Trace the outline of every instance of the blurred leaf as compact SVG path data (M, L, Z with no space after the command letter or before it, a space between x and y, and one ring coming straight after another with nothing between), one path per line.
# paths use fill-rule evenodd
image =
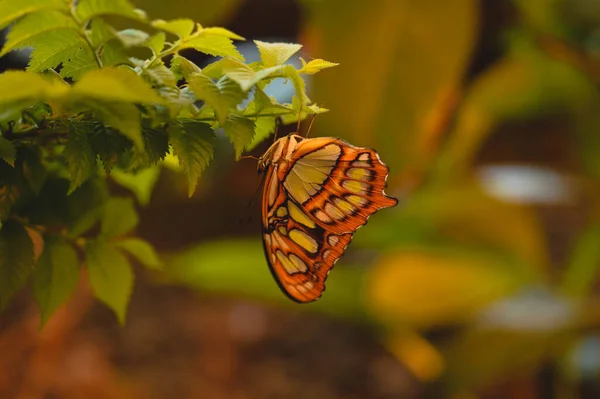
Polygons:
M427 243L433 246L450 245L477 247L497 252L497 255L516 260L527 267L528 272L540 279L547 275L549 263L546 242L541 225L533 211L529 208L500 201L487 195L474 183L455 183L449 186L433 185L414 194L403 204L402 208L387 211L387 217L376 215L369 222L369 228L358 233L353 244L368 248L393 248L402 243L422 244Z
M0 231L0 310L4 310L12 296L23 287L34 268L34 251L33 244L25 228L19 223L12 220L9 220L4 222Z
M422 142L430 116L435 114L441 98L454 89L460 82L473 47L477 25L478 2L473 0L456 0L440 2L435 0L417 1L402 0L394 1L346 2L342 8L335 2L303 0L303 4L308 8L309 16L307 38L313 48L311 55L324 57L340 63L334 72L314 75L312 96L336 111L318 118L317 128L328 135L346 138L354 144L376 148L393 172L408 165L428 162L429 141ZM368 31L357 29L358 25L368 27ZM365 81L369 84L347 84ZM359 48L360 60L356 59Z
M47 178L47 171L42 161L42 152L41 148L31 145L29 146L21 146L19 150L19 157L21 158L22 170L24 178L26 179L34 193L38 196Z
M200 21L204 24L222 24L224 20L235 13L238 6L242 1L240 0L199 1L194 3L193 7L190 7L190 3L186 0L170 0L167 4L162 0L133 0L132 2L139 7L144 9L149 16L160 16L167 19L179 18L184 15L188 18L194 21Z
M418 334L411 330L407 329L393 329L389 334L385 342L389 351L421 381L426 382L432 381L438 378L445 368L445 362L442 356L436 348L428 341Z
M591 293L596 283L600 266L600 226L592 226L585 230L578 240L571 254L569 263L563 277L562 288L565 294L580 298L585 297Z
M16 150L11 142L4 137L0 136L0 159L3 160L13 167L16 159Z
M160 175L160 166L154 166L142 170L136 173L129 173L119 170L112 170L110 177L120 185L127 188L133 192L136 196L140 205L146 206L150 201L153 189Z
M161 32L159 32L149 37L149 38L146 43L146 44L152 51L155 56L158 56L162 51L165 45L165 42L166 38L165 33Z
M111 237L115 236L119 236L129 232L138 225L139 218L132 199L131 198L117 197L113 197L106 203L101 222L101 233L105 236Z
M520 375L527 372L535 373L542 363L556 357L570 346L572 335L563 329L533 330L528 331L492 328L481 328L473 327L449 343L449 348L444 351L448 366L442 382L448 391L455 392L465 389L475 389Z
M129 1L125 0L80 0L77 4L77 17L82 21L86 21L94 17L104 15L116 15L136 19L142 19L140 14L136 11Z
M38 11L54 9L64 11L68 11L68 4L62 0L31 0L27 1L15 2L4 1L0 3L0 30L11 22L29 13L33 13Z
M189 36L192 32L195 26L195 22L188 18L181 18L168 21L162 20L156 20L152 22L152 25L157 28L166 31L175 35L181 38Z
M126 257L111 243L100 240L98 241L90 242L85 249L87 269L89 277L95 296L111 308L117 316L120 323L124 325L127 308L133 288L134 280L134 276L132 268Z
M491 67L476 80L467 92L448 143L436 167L439 179L464 172L473 160L480 145L498 124L512 121L551 115L570 115L576 117L587 114L586 110L596 109L595 114L599 112L600 97L589 78L569 65L553 60L544 54L526 37L516 35L512 43L512 50L509 55ZM600 126L598 117L595 126ZM600 150L600 144L596 150Z
M505 263L493 256L471 253L461 249L434 252L425 250L408 249L402 252L393 253L386 256L377 263L370 276L366 299L368 307L376 317L386 325L406 324L421 328L466 322L480 311L488 304L509 294L527 282L528 277L514 266Z
M281 292L269 271L260 240L229 240L227 241L214 241L196 246L165 258L166 272L174 279L201 290L221 293L238 294L272 302L298 310L309 310L319 311L356 320L367 318L359 293L364 290L365 268L337 266L328 276L326 291L319 301L301 306L292 302Z
M159 104L163 102L162 98L153 90L149 83L140 76L131 70L126 68L115 68L108 67L92 71L84 75L81 80L73 86L73 93L81 96L85 98L91 98L99 100L121 102L147 104Z
M41 317L41 324L44 325L52 315L69 297L73 292L77 283L79 275L79 260L76 252L74 248L64 240L56 240L52 239L45 242L44 250L36 266L33 283L35 299L40 309Z
M135 258L146 267L153 270L161 270L163 266L162 262L152 246L148 242L138 238L127 238L116 242L115 245Z

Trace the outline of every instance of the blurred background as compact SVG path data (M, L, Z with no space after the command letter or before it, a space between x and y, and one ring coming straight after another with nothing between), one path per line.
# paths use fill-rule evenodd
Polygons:
M254 160L234 162L233 150L225 137L220 137L216 155L193 198L187 199L187 179L174 171L163 169L149 204L140 206L141 220L137 233L154 244L166 262L166 273L154 274L140 268L125 327L120 327L112 313L92 299L89 287L82 283L72 300L39 332L39 316L29 294L24 292L0 317L0 398L224 398L314 398L539 399L600 398L600 172L600 0L343 0L194 0L136 0L151 18L189 17L207 26L222 25L249 39L239 48L249 62L259 57L252 39L303 43L299 56L337 61L341 65L308 78L309 96L331 112L316 117L311 136L339 136L356 145L374 147L391 169L388 193L400 199L399 206L378 212L358 234L328 279L327 290L319 302L302 306L289 301L274 283L261 250L259 204L244 212L259 183ZM290 83L269 85L267 93L289 103L294 90ZM0 69L24 67L28 59L17 52L0 60ZM269 139L251 153L258 156L270 145ZM213 60L190 54L200 66Z

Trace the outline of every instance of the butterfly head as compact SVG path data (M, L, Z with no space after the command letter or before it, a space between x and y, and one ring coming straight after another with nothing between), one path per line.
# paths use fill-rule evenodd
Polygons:
M268 150L259 158L257 167L258 171L258 174L262 174L270 165L276 164L282 160L288 160L295 149L298 142L305 139L297 134L293 133L281 138L274 142Z

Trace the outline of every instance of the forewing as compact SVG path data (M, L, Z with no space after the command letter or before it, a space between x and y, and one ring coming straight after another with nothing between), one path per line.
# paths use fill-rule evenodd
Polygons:
M340 139L327 138L305 139L299 143L292 159L292 165L284 181L284 187L291 197L295 199L317 224L326 230L340 234L352 233L367 222L368 218L379 209L397 205L397 200L386 195L385 191L389 169L381 160L378 154L373 149L356 147Z

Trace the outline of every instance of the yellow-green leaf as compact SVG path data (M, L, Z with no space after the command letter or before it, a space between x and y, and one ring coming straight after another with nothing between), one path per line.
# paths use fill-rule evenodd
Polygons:
M79 0L76 9L76 14L80 21L87 21L95 17L103 15L116 15L133 19L141 20L145 19L143 15L135 9L129 1L125 0Z
M127 238L116 242L115 243L116 246L135 258L146 267L153 270L161 270L163 265L159 257L153 247L148 242L138 238Z
M188 37L193 31L195 26L195 22L190 19L183 18L181 19L176 19L168 21L162 20L156 20L151 23L155 28L174 34L179 37L182 38Z
M202 33L203 34L208 35L221 36L232 39L237 40L245 40L243 37L224 28L220 27L209 27L207 28L202 28L200 29Z
M119 236L127 233L137 226L139 218L133 202L133 199L124 197L112 197L105 205L101 221L101 231L102 235L110 237Z
M310 60L307 64L304 59L300 58L302 64L302 68L297 73L304 74L314 74L324 69L336 66L340 64L322 60L324 59L316 59Z
M225 135L226 134L234 146L236 157L238 161L242 153L253 141L255 125L253 120L236 115L230 115L227 120L224 126Z
M125 321L127 308L133 290L134 280L134 276L132 268L127 258L111 243L101 240L89 242L85 249L86 261L89 279L96 298L97 298L111 308L117 316L120 323L124 325Z
M79 276L79 260L76 252L74 248L64 240L51 240L45 242L43 252L36 266L33 284L35 298L41 313L41 324L44 325L56 310L65 303L67 299L71 296L76 286Z
M68 4L63 0L32 0L10 1L3 0L5 1L0 1L0 29L2 29L15 20L25 15L39 11L53 9L68 12Z
M91 98L106 101L125 102L146 104L161 103L162 99L143 78L128 68L119 68L109 67L92 71L85 74L73 87L73 94L79 95L85 98Z
M269 67L278 66L284 64L288 59L302 48L303 45L291 43L269 43L256 40L254 41L257 46L264 66Z
M0 57L15 49L24 47L35 40L36 36L60 29L69 29L76 30L78 27L71 17L63 12L51 10L44 10L44 11L33 13L25 16L12 26L7 35L6 43L0 53Z

